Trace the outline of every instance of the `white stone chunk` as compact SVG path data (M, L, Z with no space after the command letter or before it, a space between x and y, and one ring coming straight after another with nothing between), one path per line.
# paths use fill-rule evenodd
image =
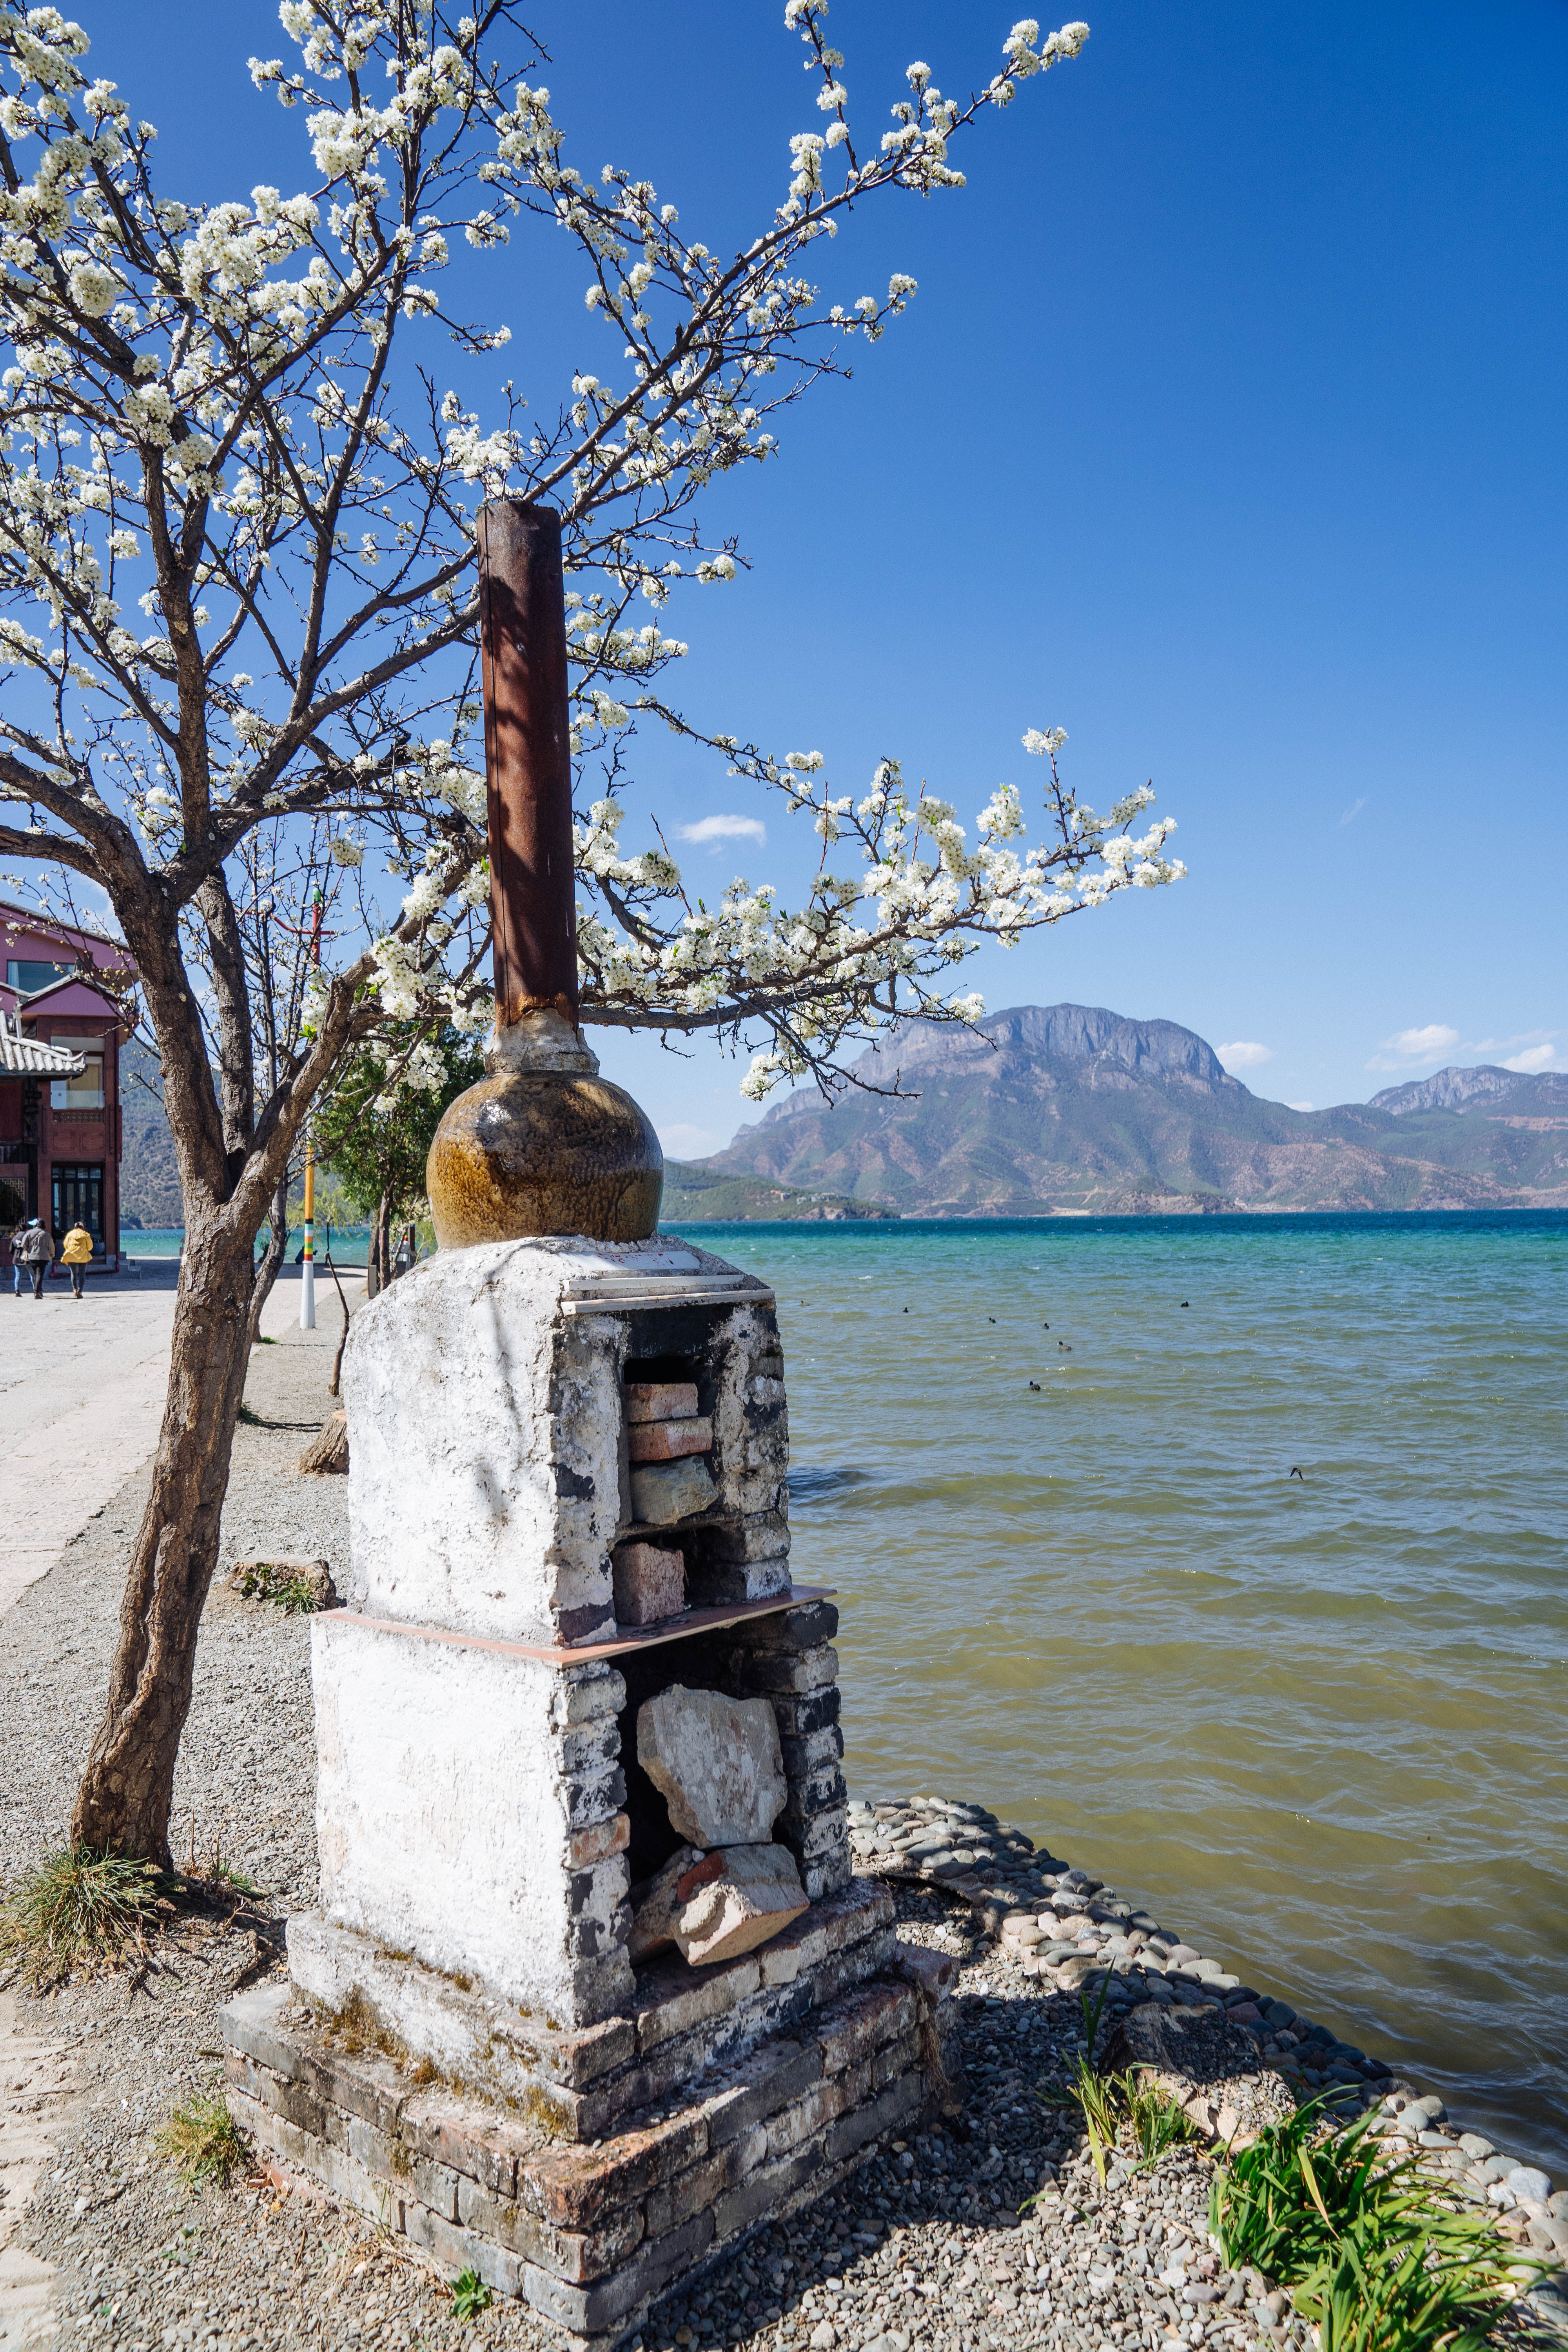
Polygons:
M692 1966L710 1964L733 1958L773 1937L808 1907L795 1858L786 1847L771 1844L739 1846L708 1857L709 1864L722 1862L722 1874L695 1886L688 1900L675 1911L672 1923L676 1946Z
M768 1699L735 1700L717 1692L691 1690L676 1684L639 1707L637 1723L638 1761L666 1799L675 1833L700 1848L765 1843L787 1796L776 1717Z
M632 1917L627 1944L628 1958L636 1964L674 1943L676 1914L703 1881L721 1875L724 1857L717 1853L710 1858L690 1845L681 1844L652 1878L631 1888L629 1899Z

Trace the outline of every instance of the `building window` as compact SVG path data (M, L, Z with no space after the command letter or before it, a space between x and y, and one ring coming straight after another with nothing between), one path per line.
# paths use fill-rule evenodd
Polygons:
M52 1171L52 1226L57 1244L74 1224L81 1223L92 1235L95 1255L103 1255L102 1197L103 1164L56 1164Z
M37 992L70 975L78 967L73 963L25 960L8 960L6 965L6 985L23 996Z
M48 1041L54 1045L86 1055L86 1066L82 1074L51 1080L51 1108L56 1111L101 1111L104 1106L102 1040L99 1037L69 1037L57 1034Z

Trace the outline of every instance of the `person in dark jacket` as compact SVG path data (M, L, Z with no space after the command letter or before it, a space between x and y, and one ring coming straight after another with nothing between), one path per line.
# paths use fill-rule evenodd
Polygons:
M29 1223L22 1243L21 1258L31 1275L35 1300L43 1298L45 1277L54 1260L55 1249L52 1236L35 1217Z

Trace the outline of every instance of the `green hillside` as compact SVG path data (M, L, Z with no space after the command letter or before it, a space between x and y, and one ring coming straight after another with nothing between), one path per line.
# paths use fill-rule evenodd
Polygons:
M667 1160L660 1218L663 1224L689 1224L704 1222L754 1221L841 1221L895 1217L898 1212L883 1204L717 1171L705 1165Z

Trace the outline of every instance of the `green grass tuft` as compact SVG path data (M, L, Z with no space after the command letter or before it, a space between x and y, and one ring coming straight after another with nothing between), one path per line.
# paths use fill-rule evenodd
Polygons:
M237 1420L242 1424L255 1426L264 1425L261 1416L251 1408L248 1404L242 1402L238 1408Z
M52 1854L16 1885L0 1906L0 1963L16 1969L32 1990L39 1992L77 1974L91 1975L148 1955L150 1937L165 1905L159 1874L152 1864L113 1853L67 1850Z
M451 2284L453 2315L459 2323L466 2323L480 2315L494 2302L491 2291L472 2268L466 2268Z
M281 1574L264 1562L247 1568L241 1580L240 1589L243 1597L266 1600L279 1607L285 1614L313 1613L322 1606L316 1589L310 1580L298 1574Z
M1144 2163L1152 2166L1170 2147L1199 2137L1197 2128L1171 2095L1131 2070L1121 2079L1131 2132Z
M1410 2159L1387 2164L1363 2126L1325 2135L1321 2109L1316 2101L1267 2131L1216 2174L1211 2199L1211 2225L1228 2267L1251 2266L1291 2290L1295 2305L1319 2329L1319 2352L1480 2352L1496 2320L1513 2297L1509 2275L1521 2258L1488 2213L1462 2210Z
M207 2179L226 2188L234 2172L248 2161L245 2142L223 2099L216 2095L198 2095L175 2111L156 2138L161 2152L179 2164L183 2179L191 2186Z

